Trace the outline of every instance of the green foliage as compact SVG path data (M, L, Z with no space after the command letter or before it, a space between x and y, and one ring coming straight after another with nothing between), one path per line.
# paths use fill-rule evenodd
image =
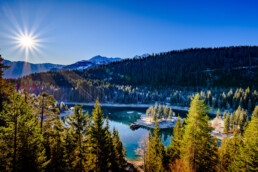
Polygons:
M180 159L180 152L183 136L183 125L180 121L180 117L178 116L177 120L176 125L173 129L173 137L171 137L170 146L169 144L168 151L168 155L171 162L173 162L177 159Z
M232 162L231 169L235 171L254 171L252 172L258 171L258 161L257 157L258 153L258 121L257 114L255 115L257 112L258 106L256 106L255 110L254 110L252 118L250 123L244 133L243 145L240 145L240 149L237 152L237 153Z
M218 171L229 171L234 169L232 168L234 168L232 163L235 158L236 160L236 156L239 154L239 150L242 144L242 139L240 135L238 135L235 133L233 138L232 139L228 138L224 138L222 142L221 146L219 150L219 156Z
M92 123L89 129L89 150L90 156L89 156L91 164L90 165L90 169L96 171L114 171L112 170L122 171L123 169L124 164L125 160L124 159L125 153L122 144L121 140L119 139L118 132L115 130L112 136L109 130L108 121L107 119L106 124L106 126L103 126L104 122L104 116L101 109L98 99L97 98L92 114Z
M126 150L127 149L123 148L123 144L121 140L120 139L118 131L114 128L113 127L113 132L112 136L114 149L115 153L115 161L117 165L117 167L115 167L111 170L114 171L122 171L123 169L123 167L125 163L125 158Z
M220 118L220 109L218 109L216 117L219 118Z
M11 90L11 84L8 84L4 78L3 79L3 74L4 70L8 69L9 67L3 64L4 59L2 57L0 53L0 111L4 110L3 109L3 102L8 100L8 97ZM3 120L2 122L0 118L0 126L3 125Z
M40 125L42 133L43 131L43 120L46 125L46 127L50 127L53 120L52 116L53 117L54 115L54 119L57 112L58 114L58 108L56 108L56 102L53 97L54 96L47 94L49 93L43 92L37 96L39 97L34 98L32 102L33 102L35 107L35 111L34 113L40 117ZM45 117L45 121L44 119Z
M228 133L227 132L229 131L230 127L230 121L228 120L230 120L229 116L229 112L226 116L226 118L224 122L224 132Z
M160 119L165 118L163 119L171 118L172 112L173 112L171 108L169 109L167 105L165 106L164 104L162 107L160 103L158 107L157 103L156 102L154 107L152 106L151 106L146 110L146 114L152 117L155 122L157 120L155 119Z
M70 135L68 139L70 139L72 143L71 145L67 145L72 147L67 147L68 151L66 152L72 152L69 156L68 154L67 160L70 166L69 168L74 170L77 171L83 171L86 169L87 165L87 150L84 142L86 141L87 133L88 129L90 125L90 122L88 113L87 112L84 116L82 106L80 107L79 108L76 104L74 108L74 113L66 118L66 120L65 120L69 126L67 134L68 132ZM69 149L71 148L72 150Z
M40 131L37 121L36 117L32 113L32 106L26 103L24 97L20 94L14 91L10 95L8 102L4 102L3 110L0 114L2 119L5 121L5 125L0 127L1 132L0 133L0 156L1 162L0 168L4 171L43 171L48 163L50 162L46 160L45 149L43 145L43 136Z
M192 99L190 107L186 120L185 119L186 124L184 130L181 153L181 159L187 162L188 165L197 171L214 171L214 167L216 166L217 162L217 146L215 140L211 135L212 128L209 126L208 121L209 119L207 115L207 106L204 105L204 100L200 100L200 95L196 94Z
M152 172L159 171L163 171L165 170L164 166L165 148L161 138L160 130L158 125L158 121L156 119L155 127L153 131L153 135L152 137L149 133L148 145L146 154L145 167L144 171L154 171Z

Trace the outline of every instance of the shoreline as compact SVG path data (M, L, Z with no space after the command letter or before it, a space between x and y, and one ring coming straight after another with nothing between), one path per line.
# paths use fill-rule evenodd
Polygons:
M149 108L151 106L155 106L155 104L128 104L112 103L101 103L99 104L103 107L116 107L127 108L125 107L132 108ZM172 110L188 112L189 108L189 107L180 106L174 105L168 105L169 108L172 108ZM73 105L78 104L76 105L90 106L94 106L95 104L95 102L88 103L78 102L64 102L66 106L67 105ZM217 113L217 109L213 109L209 108L209 110L210 110L208 114L211 115L216 115ZM228 112L230 110L223 110L225 111L221 111L221 115L223 115L224 112Z

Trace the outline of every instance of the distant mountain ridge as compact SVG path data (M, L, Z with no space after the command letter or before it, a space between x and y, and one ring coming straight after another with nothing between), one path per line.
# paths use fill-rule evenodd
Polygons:
M110 57L111 58L100 56L101 55L96 55L98 56L93 57L90 59L89 60L90 62L101 65L103 64L107 64L113 62L123 60L121 58L117 57L114 58Z
M115 57L117 58L110 58L97 55L88 60L82 60L72 64L68 65L64 65L48 63L33 64L33 63L22 61L16 61L4 60L4 64L10 66L10 68L4 71L4 77L7 78L18 78L33 73L37 73L51 71L70 70L80 70L80 71L91 68L96 66L103 65L113 62L122 60L120 59L122 58Z
M109 64L109 63L122 60L122 59L117 57L115 58L109 57L111 58L100 56L101 55L96 55L98 56L95 56L88 60L82 60L77 62L70 65L65 66L60 69L61 70L83 70L95 67L96 66Z
M4 71L4 77L7 78L17 78L33 73L46 72L52 69L53 68L62 68L64 65L57 64L47 63L36 64L23 61L14 61L4 60L4 64L9 66L9 68L8 69Z

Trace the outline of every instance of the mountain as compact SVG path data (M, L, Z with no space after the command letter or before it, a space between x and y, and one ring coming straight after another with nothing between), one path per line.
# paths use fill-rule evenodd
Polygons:
M146 54L138 55L137 55L133 57L137 59L140 58L145 58L151 55L147 53Z
M9 69L5 70L4 73L4 77L7 78L17 78L33 73L37 73L44 72L48 71L53 68L59 69L64 66L63 65L47 63L35 64L23 61L14 61L4 60L4 64L9 66Z
M93 57L90 59L88 60L91 62L97 64L95 65L100 65L107 64L113 62L119 61L122 60L122 59L118 57L114 58L103 57L103 56L98 55L94 57Z
M111 58L105 57L98 55L96 56L95 56L88 60L85 60L79 61L70 65L65 66L60 69L63 70L79 70L81 71L87 69L92 68L96 66L110 64L108 63L119 61L123 59L117 57L115 58Z
M79 61L78 62L68 65L63 65L47 63L35 64L23 61L14 61L4 60L4 64L9 66L11 67L4 72L4 77L7 78L17 78L33 73L37 73L51 71L70 70L80 70L80 71L94 67L100 65L104 65L112 62L119 61L122 59L120 58L112 58L104 57L99 55L97 56L90 58L92 59Z
M83 61L79 61L70 65L67 65L61 68L61 70L83 70L94 67L95 65L96 67L96 64L90 61L86 60L81 60Z

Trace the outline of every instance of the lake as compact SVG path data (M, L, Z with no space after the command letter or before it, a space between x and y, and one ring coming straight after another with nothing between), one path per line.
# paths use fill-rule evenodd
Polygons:
M134 122L138 119L140 118L141 114L145 114L147 108L143 108L121 107L101 107L103 112L105 116L105 118L107 114L109 119L110 131L114 127L118 130L119 134L124 146L125 146L127 151L126 156L127 159L131 160L135 160L139 157L136 153L135 150L139 147L139 143L143 138L148 136L150 129L144 128L140 128L136 130L134 130L130 129L130 124ZM165 130L161 130L162 138L163 141L166 147L169 145L173 129L163 129ZM180 114L180 117L185 118L187 113L188 112L182 111L175 111L174 109L174 111L176 115ZM88 111L90 115L94 106L83 106L84 114L87 110Z

